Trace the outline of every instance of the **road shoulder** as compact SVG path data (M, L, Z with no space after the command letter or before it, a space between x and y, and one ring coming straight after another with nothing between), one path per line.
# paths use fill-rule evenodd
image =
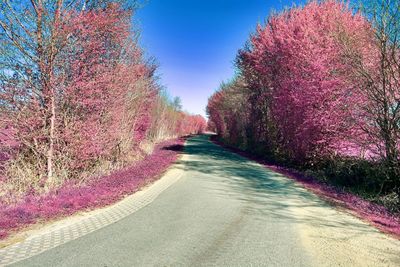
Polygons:
M152 202L165 190L181 178L183 171L172 166L160 179L149 185L139 191L108 207L102 208L87 212L82 212L76 215L51 223L39 228L21 233L16 238L17 243L5 247L0 249L0 266L11 264L33 256L83 236L112 224L141 209Z

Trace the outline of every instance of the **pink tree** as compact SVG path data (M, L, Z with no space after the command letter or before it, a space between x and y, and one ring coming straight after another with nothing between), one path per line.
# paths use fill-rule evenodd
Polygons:
M141 51L131 39L130 30L130 12L123 10L117 5L110 5L106 10L91 10L87 12L72 15L70 21L64 30L69 42L62 55L67 77L64 79L63 114L67 114L62 122L62 132L66 148L74 159L71 163L71 168L79 172L83 169L88 169L95 161L103 160L116 162L126 156L128 157L138 149L140 142L144 140L150 127L152 106L157 92L153 79L154 67L144 63Z
M271 118L275 121L280 137L279 141L291 157L302 160L332 153L338 141L352 134L353 126L349 128L349 109L352 103L358 98L354 96L354 84L348 83L343 73L343 64L338 37L338 28L350 35L363 30L367 23L360 15L355 15L345 4L334 1L327 1L322 3L312 2L308 4L303 8L294 8L277 15L272 16L265 27L258 26L257 32L251 39L251 49L241 52L242 62L250 62L252 69L268 88L266 98L270 103ZM254 104L263 106L258 102Z
M46 63L42 70L50 71L43 74L37 66L38 62L14 70L14 74L1 84L0 95L0 105L1 113L0 132L5 133L18 144L18 149L14 150L14 158L8 165L7 171L9 176L17 176L15 171L32 175L20 183L27 186L45 183L46 188L58 186L68 179L81 179L113 164L124 164L124 157L134 158L140 142L146 137L150 124L154 99L158 93L156 83L153 77L154 67L143 60L142 53L131 37L130 24L131 12L115 4L111 4L99 9L95 7L79 10L74 7L66 9L61 0L49 14L40 9L36 16L53 14L54 20L50 17L42 18L44 22L53 21L53 24L43 25L43 36L48 33L47 28L53 29L53 39L46 39L54 43L46 44L43 57L48 60L49 55L54 55L51 61ZM24 43L19 52L35 58L34 51L29 51L30 46ZM0 17L4 31L16 20L2 21ZM7 47L12 51L12 39ZM41 76L50 81L40 80ZM29 7L21 10L30 11ZM12 130L4 132L6 128ZM63 11L58 14L58 9Z

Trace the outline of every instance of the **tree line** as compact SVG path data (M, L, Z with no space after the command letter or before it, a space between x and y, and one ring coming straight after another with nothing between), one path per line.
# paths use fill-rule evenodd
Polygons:
M1 185L0 196L10 192L14 194L43 193L58 187L68 181L83 183L92 176L103 174L132 162L151 150L151 145L161 140L202 132L206 123L204 118L184 113L164 94L156 74L157 67L152 60L146 58L137 41L139 32L131 22L137 5L131 1L93 0L58 0L54 1L34 0L18 1L0 0L0 181Z
M231 145L256 153L272 161L285 164L303 170L310 170L325 181L330 180L342 186L360 189L380 198L390 196L399 211L400 179L400 2L396 0L381 0L365 1L355 7L341 1L328 0L324 1L312 1L301 7L294 7L270 15L264 24L259 24L243 49L239 50L235 64L238 73L229 81L221 84L220 88L209 98L207 109L209 117L209 125L223 140Z

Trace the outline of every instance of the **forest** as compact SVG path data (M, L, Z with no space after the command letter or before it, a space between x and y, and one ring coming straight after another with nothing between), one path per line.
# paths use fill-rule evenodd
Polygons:
M244 47L238 51L235 63L236 75L230 80L221 84L220 88L209 98L207 109L209 117L208 125L225 144L247 151L272 163L295 169L319 180L357 194L385 206L393 212L400 212L400 5L399 1L363 1L361 5L353 5L340 1L312 1L301 7L293 7L270 15L264 24L259 24Z

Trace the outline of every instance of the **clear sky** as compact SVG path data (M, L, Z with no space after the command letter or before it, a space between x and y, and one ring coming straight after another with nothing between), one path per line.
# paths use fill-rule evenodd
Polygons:
M255 29L257 22L262 22L272 10L280 10L286 6L292 6L293 0L278 0L274 1L262 0L147 0L146 4L138 10L136 16L141 32L141 43L148 55L154 56L160 66L161 83L166 86L170 96L178 96L182 98L183 109L191 113L204 115L208 97L216 90L221 82L233 77L234 72L233 63L238 49L242 48L249 36Z

